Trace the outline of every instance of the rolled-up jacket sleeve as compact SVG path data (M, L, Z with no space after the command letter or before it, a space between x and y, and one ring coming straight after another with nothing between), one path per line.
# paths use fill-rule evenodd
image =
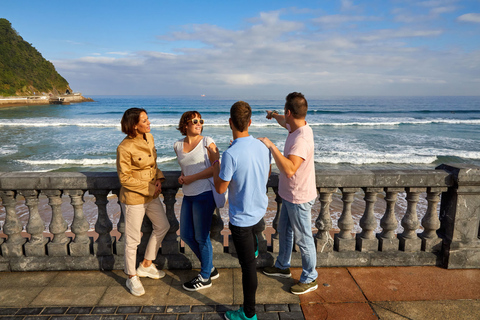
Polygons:
M132 156L130 151L120 145L117 149L117 172L121 185L126 189L130 191L135 192L144 196L153 196L155 192L155 186L147 181L139 179L134 177L131 162ZM164 179L163 173L158 169L157 169L161 174ZM158 171L157 176L158 178Z

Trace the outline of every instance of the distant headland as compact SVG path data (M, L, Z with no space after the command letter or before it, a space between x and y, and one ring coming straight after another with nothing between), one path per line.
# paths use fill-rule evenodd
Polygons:
M0 106L40 104L67 104L73 102L80 102L93 101L92 99L83 97L81 93L76 93L70 88L69 84L55 69L54 65L43 57L31 44L25 41L12 26L8 20L0 18Z

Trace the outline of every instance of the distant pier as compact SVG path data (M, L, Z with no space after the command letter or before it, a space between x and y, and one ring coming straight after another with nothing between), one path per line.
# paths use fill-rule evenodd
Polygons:
M72 94L50 95L44 95L24 96L20 96L0 97L0 106L29 105L34 105L57 104L69 104L73 102L82 102L93 101L93 99L83 97L81 93L70 93Z

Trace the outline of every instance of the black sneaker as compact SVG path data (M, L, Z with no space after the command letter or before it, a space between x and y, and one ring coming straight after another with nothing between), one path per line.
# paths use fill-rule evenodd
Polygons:
M214 267L213 267L210 277L211 280L215 280L215 279L219 278L219 274L218 270Z
M290 278L291 276L290 268L285 269L281 269L274 266L270 267L266 267L263 269L263 273L270 276L273 276L285 278Z
M207 288L211 287L212 283L210 278L206 280L203 279L201 275L198 275L198 276L187 282L183 284L183 288L188 291L196 291Z

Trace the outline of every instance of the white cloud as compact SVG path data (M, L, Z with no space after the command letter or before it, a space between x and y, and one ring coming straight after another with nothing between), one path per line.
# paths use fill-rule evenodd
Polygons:
M457 20L463 22L467 22L480 23L480 13L467 13L469 14L465 14L458 17Z
M195 94L199 92L211 95L247 94L252 95L277 93L295 89L305 93L334 95L397 94L446 94L457 91L474 93L480 73L480 51L474 51L467 54L458 51L452 52L429 49L427 44L415 45L408 41L412 39L426 39L444 36L444 30L427 28L406 28L366 31L356 28L347 33L319 31L315 24L323 19L303 22L283 20L281 11L260 13L245 29L232 30L209 24L188 25L159 38L174 48L172 53L157 51L140 51L118 56L91 56L73 60L54 61L55 65L62 75L70 81L71 87L87 94ZM367 21L375 17L352 16L342 15L321 18L336 22Z

